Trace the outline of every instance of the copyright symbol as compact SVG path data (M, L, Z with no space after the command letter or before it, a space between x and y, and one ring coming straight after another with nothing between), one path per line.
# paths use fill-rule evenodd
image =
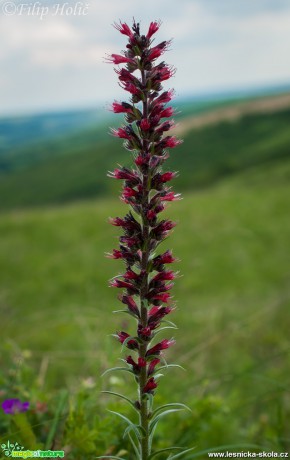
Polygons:
M5 14L3 15L9 16L14 15L16 11L16 6L14 2L8 1L9 2L5 2L2 6L2 12Z

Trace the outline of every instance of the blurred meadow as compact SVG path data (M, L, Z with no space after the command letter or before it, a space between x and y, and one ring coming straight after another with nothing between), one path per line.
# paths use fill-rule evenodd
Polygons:
M173 101L178 113L176 133L183 137L184 143L171 154L166 168L180 171L173 188L184 196L182 201L171 204L166 212L179 225L160 250L170 248L180 260L174 267L181 272L173 290L177 308L171 318L179 328L173 333L177 344L167 353L168 361L180 364L185 370L167 369L156 396L156 403L183 402L193 411L171 414L161 422L156 433L156 447L163 448L172 445L195 447L184 459L208 458L208 450L290 452L290 346L289 341L290 319L290 88L283 72L257 83L253 68L253 82L234 82L230 91L200 88L195 81L182 92L177 77L173 84L181 94ZM127 318L111 312L119 309L116 291L108 287L108 280L122 270L122 265L103 256L117 245L118 230L108 224L108 217L123 216L128 210L118 199L120 185L105 176L120 163L130 167L132 160L119 141L108 135L109 127L122 122L100 106L101 98L85 106L86 93L72 100L82 108L71 108L66 99L76 95L67 93L66 82L62 81L64 96L52 110L46 99L37 103L37 89L30 88L30 97L35 106L18 106L10 94L14 114L4 110L0 118L0 304L1 326L0 359L0 402L13 397L30 402L30 409L26 414L29 428L0 410L0 443L19 442L27 448L64 449L69 460L88 460L100 455L118 455L133 459L127 438L122 438L124 425L106 410L118 410L131 417L130 407L116 398L102 395L101 390L124 393L134 399L135 389L129 377L119 374L100 375L108 368L119 364L120 346L110 335L130 325ZM259 8L244 13L246 24L271 12L271 2L261 1ZM80 18L48 17L44 27L51 25L78 27ZM2 16L4 30L13 19L27 30L29 19L38 28L39 18ZM107 21L106 29L116 17L113 0L98 20ZM121 49L124 41L106 38L111 52ZM81 24L91 24L97 10L91 5L91 11ZM290 11L278 1L281 17L290 19ZM131 18L134 9L131 0L127 3L125 18ZM184 1L181 9L185 16L188 5L201 3ZM140 9L142 20L152 19L147 11ZM161 17L170 22L174 9ZM178 43L180 30L178 26L172 33ZM114 99L116 87L106 90ZM178 73L184 71L180 59ZM224 0L220 3L226 9L228 2ZM196 22L192 19L188 34ZM194 62L203 67L203 59ZM273 44L277 38L273 29ZM194 54L196 45L190 42Z

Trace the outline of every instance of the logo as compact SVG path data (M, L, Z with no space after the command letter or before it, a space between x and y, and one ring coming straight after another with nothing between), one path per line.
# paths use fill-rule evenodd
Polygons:
M25 448L16 442L14 443L10 443L9 439L6 446L6 444L1 444L1 448L4 453L6 457L12 456L12 452L15 451L21 451Z
M30 458L64 458L64 451L56 451L46 450L48 451L38 450L34 451L28 450L24 450L23 446L16 442L11 444L9 440L6 444L1 444L2 451L6 457L21 458L25 458L23 459Z

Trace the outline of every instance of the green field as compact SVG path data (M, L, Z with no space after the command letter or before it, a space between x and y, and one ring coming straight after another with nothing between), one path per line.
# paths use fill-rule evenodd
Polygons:
M178 344L167 353L169 362L176 362L186 368L186 372L170 369L158 389L157 402L183 402L191 407L192 413L171 414L157 429L156 442L160 448L173 444L196 448L185 459L192 459L194 453L217 446L240 445L231 451L248 451L248 445L258 445L261 449L280 452L290 452L289 352L290 306L290 178L288 112L276 117L246 119L239 124L207 128L188 137L188 142L173 154L179 157L178 168L182 173L175 187L186 190L197 177L212 175L211 180L201 180L202 189L184 192L184 200L169 207L168 214L180 223L173 234L163 245L163 249L170 247L181 260L177 267L182 276L177 280L174 293L178 307L172 318L180 328L174 335ZM124 404L100 395L100 389L123 392L133 397L135 389L123 375L100 378L101 371L118 363L120 347L109 335L126 324L127 318L111 313L119 307L114 290L108 287L107 280L122 270L122 265L105 258L103 254L117 244L117 230L107 224L107 217L126 213L126 207L119 204L117 196L85 202L7 212L0 216L0 252L1 366L0 383L1 397L19 397L29 399L33 408L38 400L48 403L47 412L29 414L38 442L45 444L48 436L53 436L55 446L66 446L71 459L86 460L102 454L115 455L129 447L127 441L122 441L122 424L105 411L107 406L130 413ZM25 442L25 435L1 413L0 424L1 438ZM92 151L91 177L104 175L104 161L97 169L98 159ZM46 186L59 183L51 181L64 158L48 173ZM14 188L15 195L6 198L2 208L14 206L16 193ZM80 177L79 168L86 160L80 158L75 167L76 177ZM19 182L18 195L23 192L24 182ZM202 147L207 159L197 157ZM117 156L106 160L113 166ZM224 141L224 155L222 148L213 155ZM241 136L243 126L247 135ZM108 156L104 149L102 159ZM125 453L127 459L135 458ZM206 453L198 458L208 458Z

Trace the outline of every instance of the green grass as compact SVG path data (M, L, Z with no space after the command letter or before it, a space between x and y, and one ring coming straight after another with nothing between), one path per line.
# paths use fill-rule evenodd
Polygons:
M172 370L160 384L157 401L179 401L191 405L192 415L174 416L163 424L156 441L162 447L173 441L182 445L194 445L200 450L223 444L254 443L274 451L289 452L289 393L290 263L290 219L289 215L290 163L286 159L257 167L252 167L207 189L184 194L184 200L169 207L168 214L180 224L164 246L172 248L181 261L177 267L183 276L177 280L174 292L178 308L171 318L180 326L175 335L178 344L167 354L169 362L175 361L186 368L187 372ZM122 270L122 265L105 258L103 254L117 244L117 230L106 223L108 216L123 215L126 208L112 198L49 208L10 212L2 215L0 225L0 274L1 341L4 345L12 340L21 350L30 349L32 372L21 385L29 389L32 380L42 378L42 394L52 394L63 387L74 393L83 380L91 375L96 382L91 407L92 412L100 399L99 390L104 387L134 395L133 388L124 377L100 379L100 373L118 362L120 348L109 335L127 324L127 318L112 314L112 310L119 309L115 290L107 287L107 280ZM104 418L103 425L119 431L120 426ZM13 365L2 357L2 371L8 371ZM72 458L93 458L84 454ZM105 441L107 448L112 441Z
M130 157L119 140L109 138L105 142L103 133L101 138L100 130L96 129L67 139L38 147L44 149L43 155L47 158L51 154L51 158L28 168L21 169L0 175L0 210L4 210L72 202L76 200L108 196L117 191L119 184L106 178L106 172L114 168L120 163L130 165ZM283 158L289 158L290 132L289 128L290 118L290 110L270 114L260 114L247 116L235 122L227 122L191 131L185 136L184 143L172 152L167 167L177 169L181 174L175 183L180 190L190 190L207 186L216 182L224 177L266 162L274 162ZM34 153L40 155L39 151Z

